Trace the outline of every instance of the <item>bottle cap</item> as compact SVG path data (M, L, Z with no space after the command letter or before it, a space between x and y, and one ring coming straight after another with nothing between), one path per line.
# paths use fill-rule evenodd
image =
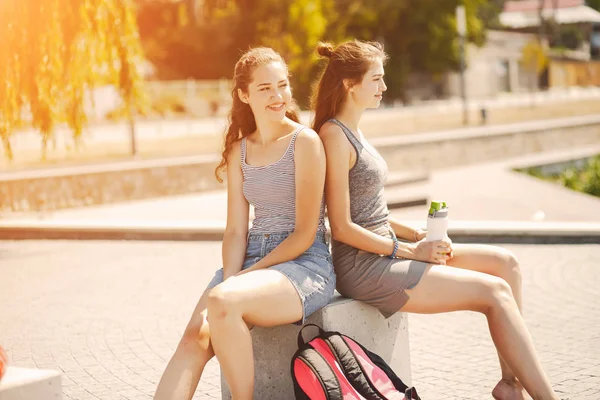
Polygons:
M431 201L429 212L429 215L433 215L432 216L438 211L443 210L441 209L446 209L448 208L446 202L440 201Z

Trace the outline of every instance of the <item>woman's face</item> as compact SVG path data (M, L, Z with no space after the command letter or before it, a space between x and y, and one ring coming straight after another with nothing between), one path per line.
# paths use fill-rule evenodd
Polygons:
M288 72L285 66L279 61L274 61L258 67L253 72L253 78L251 83L249 84L247 94L240 90L238 94L241 100L250 105L256 119L265 119L275 121L281 121L285 116L286 112L292 101L292 96L288 78Z
M378 108L381 102L383 96L383 92L387 90L384 80L384 70L382 61L379 57L372 64L359 83L352 86L348 89L348 93L357 105L367 109L372 108Z

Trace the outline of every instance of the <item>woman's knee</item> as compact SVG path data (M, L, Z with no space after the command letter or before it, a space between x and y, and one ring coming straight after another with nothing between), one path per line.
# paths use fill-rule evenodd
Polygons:
M240 312L240 303L237 299L236 293L228 288L226 284L221 284L212 289L208 296L207 308L208 310L209 319L223 318L234 313Z
M481 281L479 309L477 310L487 315L494 310L511 306L516 306L516 304L511 287L504 279L492 276L489 277L482 282Z
M495 248L495 256L497 260L498 267L503 271L500 276L513 282L516 281L520 283L522 278L521 275L521 271L519 261L515 254L510 250L499 247Z
M520 271L520 264L518 259L516 255L511 251L507 249L501 248L501 258L504 264L509 270L513 270Z

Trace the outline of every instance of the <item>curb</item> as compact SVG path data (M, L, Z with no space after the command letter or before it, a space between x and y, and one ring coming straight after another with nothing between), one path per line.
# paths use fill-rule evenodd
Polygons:
M0 221L0 240L128 240L151 241L155 240L166 241L221 241L226 224L221 221L172 222L166 223L129 221L30 221ZM570 222L533 222L511 221L452 221L448 233L455 243L489 243L538 244L582 244L587 243L600 244L600 223ZM424 227L423 221L402 221L409 226Z
M449 229L449 235L455 243L483 243L487 242L513 244L600 244L600 223L574 222L540 222L518 221L455 221Z
M172 222L168 223L154 223L114 221L96 221L84 220L77 221L0 221L0 240L129 240L150 241L154 240L165 241L221 241L225 228L225 222L214 222L200 221L193 223Z

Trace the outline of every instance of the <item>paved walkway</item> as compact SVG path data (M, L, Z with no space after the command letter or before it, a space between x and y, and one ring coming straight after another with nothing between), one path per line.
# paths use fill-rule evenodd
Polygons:
M76 400L98 399L123 400L149 399L200 294L220 262L220 242L86 242L26 241L22 242L0 242L0 342L7 349L10 362L14 365L63 370L64 398ZM562 399L600 399L600 275L597 258L600 245L510 245L522 262L525 316L543 364ZM490 399L489 393L499 377L499 369L484 318L479 315L461 312L445 315L410 315L411 355L413 380L424 399ZM194 399L220 399L218 363L211 361Z
M429 199L442 199L448 202L451 209L450 213L452 220L502 220L525 221L575 221L600 222L600 198L568 189L556 184L538 179L519 172L512 171L510 167L535 156L527 156L505 161L454 168L444 171L434 171L428 182L422 186L421 190L429 195ZM412 220L422 218L427 212L427 207L423 206L395 211L395 215L402 219Z
M0 344L6 348L12 365L58 369L64 372L64 392L67 399L137 400L150 398L199 296L220 263L220 242L138 242L0 241ZM522 261L525 316L543 364L562 399L600 399L600 272L597 257L600 245L507 245ZM507 170L507 162L433 172L429 183L400 187L402 193L425 193L449 201L453 220L490 220L600 221L599 200ZM462 312L444 315L410 315L411 355L414 382L424 399L486 399L499 376L499 369L484 317ZM26 219L142 221L225 220L224 192L199 195L62 211L51 214L12 216ZM212 361L207 367L195 399L220 399L218 362ZM424 220L425 209L417 207L393 212L404 220Z

